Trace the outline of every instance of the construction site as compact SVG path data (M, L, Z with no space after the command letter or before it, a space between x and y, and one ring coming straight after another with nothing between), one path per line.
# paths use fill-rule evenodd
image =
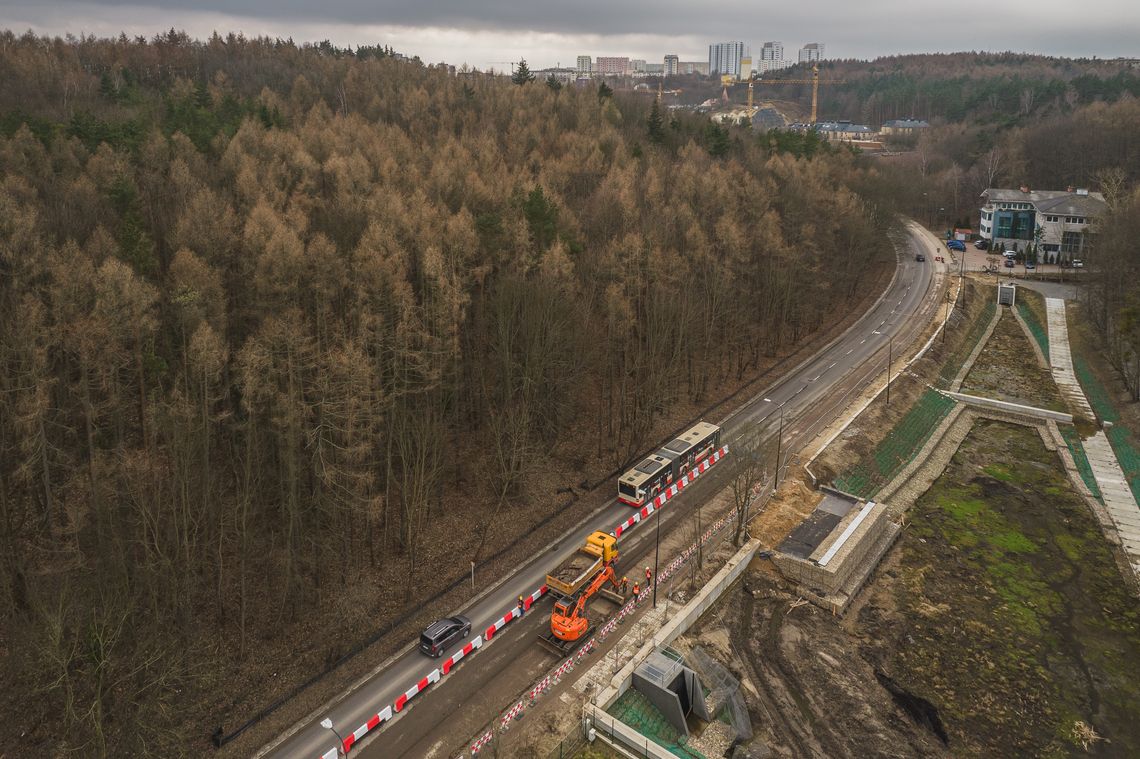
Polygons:
M1136 607L1140 514L1132 484L1140 484L1140 456L1104 374L1068 344L1073 305L988 278L951 283L954 306L899 358L885 382L875 383L793 461L775 493L767 481L756 488L758 506L738 547L730 538L734 498L724 490L705 510L708 527L671 539L667 554L677 557L659 582L661 598L639 613L633 601L606 626L612 631L519 701L529 718L515 727L488 730L479 749L514 756L770 757L851 756L1135 755L1140 752L1140 634Z

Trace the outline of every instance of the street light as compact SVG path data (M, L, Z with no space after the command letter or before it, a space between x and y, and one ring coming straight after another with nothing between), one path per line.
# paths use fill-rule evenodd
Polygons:
M886 390L885 404L889 407L889 396L891 380L891 369L893 349L893 334L888 336L888 356ZM881 335L885 333L875 330L872 334Z
M337 756L341 755L344 744L344 740L343 739L333 726L333 722L330 718L326 717L320 721L320 726L333 732L338 739ZM347 751L344 751L344 755L347 756Z
M775 469L773 488L773 494L778 490L778 483L780 471L782 440L784 405L782 402L778 407L780 412ZM764 401L768 403L773 402L769 399L764 397Z
M656 609L657 605L657 594L660 540L660 532L661 514L658 512L655 517L656 525L656 536L655 555L653 579L653 608Z

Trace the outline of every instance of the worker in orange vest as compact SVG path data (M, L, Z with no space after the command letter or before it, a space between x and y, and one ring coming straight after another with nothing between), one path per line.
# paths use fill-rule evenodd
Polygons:
M620 592L624 595L628 590L629 585L629 581L627 576L623 576L620 585Z
M633 595L636 599L640 594L640 588L639 583L635 581L633 587Z
M645 570L646 582L646 587L648 588L652 586L652 573L650 567L647 566Z
M523 595L519 595L517 605L520 618L525 612L525 607Z

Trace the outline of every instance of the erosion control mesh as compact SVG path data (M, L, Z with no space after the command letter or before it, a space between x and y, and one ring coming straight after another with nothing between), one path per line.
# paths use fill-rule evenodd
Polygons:
M669 723L658 709L642 694L634 688L630 688L607 709L608 713L636 730L675 755L684 759L705 759L704 755L686 746L687 737L683 736Z
M699 647L695 647L689 652L688 663L699 676L704 686L710 691L706 698L706 704L711 715L724 719L733 727L739 740L746 741L751 739L753 735L751 724L746 705L740 690L740 682L724 667L707 654Z
M883 440L878 444L869 459L860 462L835 478L834 483L836 488L862 498L869 498L899 473L915 456L955 405L956 401L933 390L927 390Z
M1131 431L1120 424L1120 415L1116 410L1106 389L1100 382L1087 364L1081 357L1073 355L1074 369L1087 398L1094 411L1100 419L1113 423L1105 432L1135 498L1140 502L1140 447Z
M1047 332L1034 311L1028 306L1023 297L1019 297L1016 306L1020 315L1025 322L1047 360L1049 356L1049 344Z
M1103 503L1103 499L1092 471L1080 436L1075 427L1067 425L1059 425L1060 431L1072 456L1077 469L1084 483L1095 498Z
M952 355L948 356L941 369L938 380L938 388L949 390L955 378L985 332L995 313L996 305L994 301L990 300L969 326L969 330L964 341Z

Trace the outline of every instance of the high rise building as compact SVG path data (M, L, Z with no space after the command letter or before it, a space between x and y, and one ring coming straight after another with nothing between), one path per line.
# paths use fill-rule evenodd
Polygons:
M758 72L762 74L766 72L778 70L790 67L792 62L784 58L784 47L782 42L778 41L770 41L764 43L760 51L759 57L755 62L755 67Z
M737 78L741 78L741 58L750 57L750 50L743 42L733 41L732 42L716 43L709 46L709 75L730 75Z
M669 54L664 56L663 72L665 76L674 76L679 74L679 57L673 54Z
M579 55L577 58L577 73L579 77L589 77L593 71L592 57L588 55Z
M624 75L630 70L630 59L627 57L607 57L599 56L596 60L595 72L602 76L611 75L615 75L619 76Z
M629 61L630 65L630 69L635 73L639 72L644 73L646 69L646 61L641 59L633 59Z
M804 63L815 62L823 59L824 51L824 43L807 43L800 49L798 59L800 63Z

